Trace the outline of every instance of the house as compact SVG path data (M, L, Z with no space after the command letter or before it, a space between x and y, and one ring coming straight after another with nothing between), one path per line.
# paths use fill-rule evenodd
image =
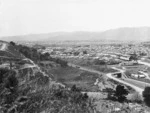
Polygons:
M120 56L121 61L122 60L129 61L130 60L130 56Z
M131 74L131 77L138 78L145 78L146 76L142 74Z
M138 72L146 77L150 76L148 74L148 73L142 71L138 71Z

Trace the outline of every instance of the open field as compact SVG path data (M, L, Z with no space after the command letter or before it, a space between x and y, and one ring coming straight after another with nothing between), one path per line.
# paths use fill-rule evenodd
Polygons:
M117 72L117 71L113 69L109 66L103 65L92 65L88 66L85 66L91 69L93 69L99 71L103 73L110 73Z
M137 73L139 71L146 70L147 68L147 66L143 65L136 65L134 66L124 66L128 72L129 71L131 73Z
M94 86L94 84L96 80L96 79L102 77L98 74L89 72L78 69L79 68L68 67L64 68L61 67L54 69L49 69L50 72L54 75L54 79L57 81L62 83L69 87L75 85L80 88L84 91L98 91L99 88L96 86Z
M81 66L85 66L92 65L94 60L90 59L86 59L78 58L65 58L67 59L63 59L73 64L80 65Z

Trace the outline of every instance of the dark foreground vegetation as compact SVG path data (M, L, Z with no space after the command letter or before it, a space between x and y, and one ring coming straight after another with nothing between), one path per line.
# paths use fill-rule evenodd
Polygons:
M27 81L25 85L20 85L20 83L18 77L17 72L10 70L2 69L0 72L0 112L5 113L39 113L43 111L47 113L94 113L94 107L92 102L93 101L88 98L87 94L82 94L80 90L74 86L69 90L58 85L51 85L51 81L48 81L45 86L45 84L40 84L42 80L45 81L45 78L41 77L40 75L34 78L35 79L31 78L30 80L30 84L27 85ZM40 76L40 82L37 81ZM49 80L49 78L46 79Z
M117 101L122 103L123 102L127 101L126 96L127 96L129 92L123 87L125 86L119 85L118 84L115 90L115 91L108 93L108 99L111 100Z
M146 104L146 105L150 107L150 87L146 87L144 91L143 92L144 101Z

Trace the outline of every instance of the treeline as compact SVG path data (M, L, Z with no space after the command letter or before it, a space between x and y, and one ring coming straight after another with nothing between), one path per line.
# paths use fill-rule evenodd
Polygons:
M61 59L57 58L52 58L49 53L44 53L43 55L40 51L39 53L38 50L34 48L25 46L26 45L19 45L21 44L18 45L13 42L10 42L11 45L15 47L15 49L24 55L25 57L30 59L37 63L37 62L42 61L47 61L47 60L56 62L56 63L61 65L62 67L66 67L67 66L67 62Z

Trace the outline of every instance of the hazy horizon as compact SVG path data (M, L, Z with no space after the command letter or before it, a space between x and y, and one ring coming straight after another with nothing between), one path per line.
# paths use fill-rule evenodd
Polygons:
M78 31L99 32L111 29L114 29L124 27L135 27L150 26L150 21L149 23L150 18L149 14L150 6L149 8L150 0L12 0L0 0L0 36L11 36L31 34L49 33L56 32L74 32Z
M120 41L150 41L150 27L122 27L124 28L110 29L105 31L97 32L82 31L64 32L56 32L44 33L30 34L22 35L8 36L0 37L1 40L12 41L31 41L45 41L58 40L56 41L63 40L104 40L109 41L113 40Z
M89 33L87 32L92 33L100 33L112 30L122 29L127 28L131 29L130 28L132 29L133 28L137 29L135 28L150 28L150 26L138 26L136 27L122 27L112 28L104 30L98 31L83 31L85 30L77 31L78 30L74 31L57 31L49 32L45 32L39 33L41 32L37 33L31 33L21 34L11 35L7 35L1 36L0 34L0 38L3 37L7 37L20 36L34 35L43 34L47 34L60 33L79 33L80 32L85 33Z

